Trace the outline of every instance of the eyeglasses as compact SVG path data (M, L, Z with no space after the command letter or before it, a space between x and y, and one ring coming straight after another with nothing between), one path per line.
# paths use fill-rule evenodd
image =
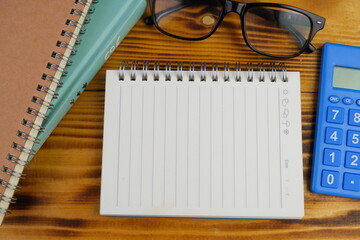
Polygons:
M270 3L243 3L227 0L150 0L151 16L146 18L145 21L148 25L155 25L158 30L165 34L175 38L186 40L202 40L211 36L216 30L226 15L231 12L239 14L241 22L241 27L244 39L249 48L258 53L271 57L284 58L288 58L297 56L304 52L311 53L317 49L310 43L316 33L324 27L325 23L325 18L319 16L301 9L287 5Z

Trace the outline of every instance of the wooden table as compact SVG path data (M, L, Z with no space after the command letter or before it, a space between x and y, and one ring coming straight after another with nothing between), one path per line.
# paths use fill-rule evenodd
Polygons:
M13 213L6 217L0 231L0 239L47 239L45 240L67 238L84 239L246 239L360 239L360 200L313 194L309 189L317 99L320 57L321 50L285 61L289 70L301 71L302 107L303 149L305 204L305 218L297 221L277 220L250 220L151 218L119 217L104 217L99 215L104 98L105 69L117 69L121 60L147 60L221 63L273 62L278 61L254 53L247 48L242 38L239 26L238 16L230 13L223 24L211 38L198 42L181 41L168 37L139 21L99 72L89 86L50 137L26 170L27 177L21 181L22 189L16 193L18 200L12 207ZM327 18L325 29L317 34L312 43L319 48L327 41L360 46L360 0L320 0L314 1L277 0L276 2L297 6Z

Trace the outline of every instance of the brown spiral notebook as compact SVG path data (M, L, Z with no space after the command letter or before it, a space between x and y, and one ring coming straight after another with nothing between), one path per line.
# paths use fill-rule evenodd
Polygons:
M23 169L28 163L29 157L32 153L32 146L37 140L37 136L41 129L42 122L46 119L47 110L52 106L51 101L56 95L55 90L61 83L61 78L65 73L66 65L70 63L69 58L74 51L78 35L83 31L82 26L87 20L87 15L91 10L92 0L45 0L27 1L13 0L9 1L0 0L0 20L1 24L0 33L0 42L1 46L0 57L0 101L2 102L0 120L0 224L8 211L10 203L14 202L14 191L18 189L19 179L23 177Z

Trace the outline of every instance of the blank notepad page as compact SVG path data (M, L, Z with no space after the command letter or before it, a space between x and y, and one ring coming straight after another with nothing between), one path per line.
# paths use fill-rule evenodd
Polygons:
M224 80L221 76L214 81L212 73L207 72L205 81L201 81L200 73L196 71L190 81L188 72L183 72L180 79L176 71L169 73L170 81L166 81L166 73L160 72L159 79L154 79L155 74L149 71L145 80L142 72L125 71L124 79L119 80L119 71L107 71L106 88L101 197L101 215L224 218L254 218L298 219L304 216L302 161L300 93L300 82L299 73L288 72L288 81L270 81L266 71L264 80L259 82L255 71L253 81L247 81L245 77L235 82L234 72L230 72L229 79Z

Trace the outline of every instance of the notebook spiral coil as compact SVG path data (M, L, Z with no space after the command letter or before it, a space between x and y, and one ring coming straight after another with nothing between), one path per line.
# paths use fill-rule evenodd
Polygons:
M12 197L10 198L2 194L0 194L0 201L4 201L10 203L15 203L16 202L16 198Z
M125 76L125 71L130 71L130 81L136 81L136 72L141 71L141 80L146 81L150 78L149 74L152 74L151 78L155 81L159 81L161 72L164 77L165 81L171 81L171 73L176 71L176 81L185 81L185 76L184 72L187 72L186 77L186 81L195 81L195 72L199 72L200 76L200 81L207 81L206 74L209 70L211 74L211 81L215 82L222 80L226 82L230 80L230 73L233 72L235 81L239 82L244 81L251 82L255 81L255 77L259 82L265 81L265 74L268 74L271 82L281 81L286 82L288 79L286 66L283 62L278 64L272 63L267 64L263 63L254 64L252 63L247 63L246 68L242 69L241 63L237 63L233 66L226 62L222 67L215 63L210 65L205 63L201 63L197 65L194 63L190 63L185 68L183 63L176 63L174 67L172 62L167 62L163 65L159 62L155 62L151 65L146 61L139 65L137 61L133 61L129 64L125 61L121 61L119 69L119 81L124 80ZM246 76L241 76L244 71ZM257 76L254 75L256 71Z
M19 189L18 183L19 179L26 177L22 172L24 167L28 166L30 157L35 153L32 148L34 144L39 143L37 135L43 131L42 122L48 120L47 111L53 108L52 100L58 96L56 89L62 86L61 77L66 75L66 66L71 65L71 55L76 54L75 45L80 43L79 36L83 31L83 25L89 22L88 14L94 11L92 4L98 2L93 0L76 0L75 3L78 7L71 9L69 19L65 22L64 29L59 34L59 39L55 45L58 49L49 54L54 61L48 63L45 67L53 73L43 73L40 77L44 82L44 84L38 85L36 89L39 93L39 96L33 96L29 102L36 105L26 108L26 112L30 118L22 120L21 124L26 130L17 130L16 135L20 143L13 142L11 147L15 152L9 152L6 157L7 163L0 167L0 173L5 177L0 177L0 187L6 190L0 193L0 215L10 214L8 208L10 203L15 203L16 199L13 197L14 191Z

